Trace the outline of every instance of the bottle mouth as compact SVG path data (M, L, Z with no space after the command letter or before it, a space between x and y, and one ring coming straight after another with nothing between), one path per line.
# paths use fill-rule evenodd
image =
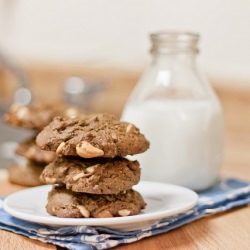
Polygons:
M164 32L159 32L150 34L150 36L152 43L151 53L163 53L167 54L184 53L198 53L198 50L197 46L200 36L198 33L187 32L171 31L162 31Z

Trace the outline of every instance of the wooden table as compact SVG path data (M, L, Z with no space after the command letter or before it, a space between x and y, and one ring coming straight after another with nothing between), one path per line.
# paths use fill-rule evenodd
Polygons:
M126 249L132 250L143 249L217 249L250 249L250 206L244 206L230 211L198 220L173 231L156 236L144 239L135 243L119 246L115 249L125 250ZM225 157L222 172L222 176L231 176L250 181L250 134L230 133L226 135ZM43 243L37 240L33 240L19 235L2 230L0 230L0 250L13 249L27 249L31 250L40 249L57 249L52 245ZM2 170L0 173L0 196L7 195L23 188L19 186L8 183L6 172Z

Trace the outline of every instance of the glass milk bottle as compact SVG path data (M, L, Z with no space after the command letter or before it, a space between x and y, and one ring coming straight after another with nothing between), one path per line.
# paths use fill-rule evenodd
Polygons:
M221 106L209 83L197 69L195 60L198 52L197 45L200 35L192 33L166 32L151 34L152 46L151 52L152 56L152 62L142 76L129 99L124 109L122 116L122 120L131 122L138 126L140 129L150 141L150 149L144 153L133 157L139 160L142 171L142 180L158 181L181 185L199 191L211 187L217 180L222 162L224 126Z

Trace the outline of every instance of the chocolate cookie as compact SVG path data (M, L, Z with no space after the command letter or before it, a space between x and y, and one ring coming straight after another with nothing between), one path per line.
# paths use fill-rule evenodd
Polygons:
M56 117L53 121L38 134L36 141L37 143L42 149L47 150L55 151L60 155L77 155L84 158L103 157L108 157L112 158L116 156L120 156L123 157L127 155L132 155L144 152L148 149L149 143L142 133L140 133L139 129L130 123L120 121L114 118L114 116L107 114L99 114L95 115L91 115L84 118L80 118L68 119L60 117Z
M23 156L28 159L32 161L43 163L48 163L52 161L55 157L56 155L54 152L42 150L37 145L35 141L35 138L31 138L27 140L18 144L18 145L15 152L18 155Z
M44 104L38 103L25 106L15 103L10 108L8 113L4 117L4 121L14 126L20 127L28 129L32 129L40 131L41 130L52 121L54 117L58 115L68 117L74 117L80 114L80 111L75 108L60 104L56 105L48 104Z
M138 184L140 177L140 169L138 161L130 161L124 158L116 158L112 159L108 158L104 158L82 159L78 157L59 157L45 167L45 168L40 178L41 181L48 184L66 184L66 188L76 192L81 192L97 194L116 194L122 192L120 191L131 189L133 185Z
M23 164L24 165L15 164L11 165L8 170L9 176L9 181L15 184L21 185L24 186L37 186L42 185L42 184L39 178L44 168L44 164L40 164L29 161L28 161Z
M71 191L67 190L63 187L56 186L51 191L48 196L48 202L46 208L48 213L55 216L59 217L70 218L93 217L100 218L111 217L126 216L135 215L139 213L141 209L145 208L146 205L143 199L139 193L133 190L124 191L116 195L100 195L81 193L75 193Z

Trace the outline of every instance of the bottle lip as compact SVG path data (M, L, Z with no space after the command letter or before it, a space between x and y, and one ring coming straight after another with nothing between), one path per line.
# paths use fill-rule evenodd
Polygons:
M168 39L170 41L198 41L200 36L198 33L191 32L185 31L160 31L162 32L158 32L152 33L150 35L151 39L164 40Z
M151 33L150 36L152 42L152 46L151 51L152 53L156 52L168 54L181 53L198 53L198 49L197 46L200 36L198 33L183 31L163 31L161 32Z

